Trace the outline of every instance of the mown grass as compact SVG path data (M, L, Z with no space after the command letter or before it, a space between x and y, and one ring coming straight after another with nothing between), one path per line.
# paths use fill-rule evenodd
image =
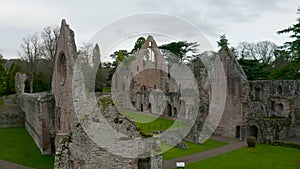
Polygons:
M145 114L128 111L121 111L122 114L130 118L135 121L136 125L141 131L141 132L146 133L157 131L163 131L169 129L172 125L172 128L177 128L186 127L186 123L185 125L184 122L179 121L175 121L170 119L161 118ZM186 150L174 147L173 148L165 143L162 143L161 148L162 148L163 156L163 160L167 160L175 158L182 156L185 156L211 149L222 146L228 144L226 143L220 142L212 140L207 140L204 144L200 145L195 143L187 142L186 143L189 148Z
M42 155L40 151L29 134L28 133L25 128L1 128L0 131L0 159L13 162L16 163L26 166L38 169L53 169L54 167L54 156L50 155Z
M250 148L246 147L218 156L197 162L186 165L186 169L200 169L198 168L205 169L300 169L300 151L299 149L268 145L258 144L257 143L256 148Z
M123 110L125 111L121 111L120 113L126 116L135 121L136 126L140 129L140 131L145 133L150 132L159 131L163 131L169 129L172 125L172 128L179 128L187 126L183 123L185 122L176 121L169 119L162 118L135 112L127 111Z
M185 142L189 148L186 150L174 147L168 151L167 151L162 154L163 156L163 160L168 160L179 157L183 156L187 156L193 154L211 149L226 145L227 143L217 141L209 139L210 140L205 141L204 144L198 144L189 142ZM162 151L163 151L170 148L170 146L166 144L162 144Z

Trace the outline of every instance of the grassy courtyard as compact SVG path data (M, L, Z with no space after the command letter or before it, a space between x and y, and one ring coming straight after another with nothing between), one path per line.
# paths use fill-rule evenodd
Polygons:
M172 128L178 128L187 126L182 122L163 118L158 118L154 116L128 111L122 111L119 113L121 113L126 116L135 121L136 125L142 132L146 132L161 131L169 129L172 125Z
M190 155L193 154L204 151L218 147L226 145L227 143L217 141L208 139L210 140L205 141L204 145L203 143L202 145L189 142L186 142L186 143L189 148L190 149L185 150L178 148L174 147L168 151L167 151L162 154L163 156L163 160L168 160L179 157L184 156ZM162 150L169 148L170 146L166 144L162 144Z
M176 128L185 127L186 125L182 122L169 119L162 118L158 118L154 116L128 111L121 111L122 114L134 120L138 128L144 133L156 131L161 131L169 129L171 127ZM187 142L186 143L189 148L188 150L185 150L174 147L172 148L168 145L164 143L162 143L163 158L163 160L167 160L179 157L181 156L185 156L211 149L222 146L228 144L226 143L220 142L212 140L207 140L203 145ZM164 153L165 150L169 150L165 152Z
M245 169L300 169L300 151L299 149L268 145L258 144L256 148L251 148L245 147L235 151L201 161L186 165L186 169Z
M0 159L17 163L22 165L39 169L53 169L54 167L54 156L48 155L42 155L40 151L29 134L28 133L25 128L1 128L0 131Z

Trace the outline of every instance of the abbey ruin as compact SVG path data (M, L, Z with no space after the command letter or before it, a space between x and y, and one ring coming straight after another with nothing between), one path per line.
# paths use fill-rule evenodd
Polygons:
M104 168L144 168L159 169L162 165L162 158L160 154L151 152L148 157L130 158L116 155L97 145L88 137L83 128L84 122L76 117L74 102L74 94L73 87L74 83L75 65L78 55L74 37L74 32L70 29L65 20L62 20L58 45L56 51L52 83L52 93L24 93L24 82L27 75L17 74L16 79L16 88L18 104L23 112L15 115L19 121L9 125L10 117L4 113L0 115L5 119L0 126L25 126L28 131L43 154L56 154L55 169ZM225 73L226 93L225 108L219 124L214 134L245 140L249 136L255 136L259 142L270 143L276 140L283 141L292 137L300 138L300 81L292 80L282 80L278 81L264 80L249 81L236 59L227 47L225 46L216 53L212 51L212 55L220 58ZM132 62L135 69L121 68L115 77L113 85L119 91L129 91L129 97L120 94L117 100L122 102L115 103L109 98L104 96L100 97L99 105L100 113L105 115L103 119L94 114L87 118L94 118L93 122L101 124L102 120L106 121L114 128L131 138L143 136L133 122L120 113L114 104L118 104L125 109L134 109L138 111L184 121L190 118L189 111L194 108L192 104L180 99L180 91L184 85L176 82L171 75L171 71L163 60L163 56L160 52L153 37L149 36L142 48L152 53L150 58L144 58L145 53L138 54L136 62ZM199 57L190 66L198 85L199 97L196 122L186 139L198 143L201 130L208 114L211 103L211 85L207 73L207 69ZM164 93L166 97L162 98L158 89ZM99 49L95 56L100 56ZM154 145L150 150L156 149ZM161 106L160 102L166 104Z

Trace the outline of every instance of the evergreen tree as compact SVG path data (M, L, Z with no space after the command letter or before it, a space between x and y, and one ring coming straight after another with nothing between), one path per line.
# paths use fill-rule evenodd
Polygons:
M227 39L225 34L224 34L220 36L220 40L217 42L218 46L222 48L222 47L226 45L227 47L229 45L228 40L229 39Z
M300 18L298 18L297 21L297 23L285 29L281 30L276 33L281 34L287 33L291 34L290 36L293 40L289 42L285 42L283 46L282 45L282 49L286 50L287 52L291 54L292 59L296 59L300 60ZM296 13L300 14L300 6L298 8L298 12Z

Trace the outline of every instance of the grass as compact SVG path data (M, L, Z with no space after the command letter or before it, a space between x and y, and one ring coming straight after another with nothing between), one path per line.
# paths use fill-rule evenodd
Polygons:
M227 143L217 141L209 139L203 145L189 142L185 142L187 145L189 149L185 150L178 148L174 147L168 151L167 151L162 154L163 156L163 160L168 160L179 157L193 154L204 151L218 147L226 145ZM169 149L167 148L171 147L166 144L162 144L162 150Z
M256 168L263 169L300 169L300 150L298 149L278 146L266 145L261 144L257 144L255 148L250 148L246 147L236 150L235 151L218 156L197 162L186 165L186 169L199 169L197 168L206 169L258 169Z
M130 118L135 121L136 126L140 129L141 132L145 133L157 131L161 131L169 129L172 125L172 128L178 128L187 126L183 123L183 122L166 119L148 115L140 113L137 113L129 111L121 111L122 114Z
M4 104L2 99L0 99L0 106Z
M101 92L111 92L111 87L103 87L103 91Z
M169 129L172 125L172 128L178 128L187 126L183 122L171 120L170 119L158 118L154 116L128 111L121 111L122 114L134 120L137 126L141 131L143 133L147 133L157 131L161 131ZM226 145L227 143L220 142L212 140L207 140L204 144L200 145L195 143L187 142L186 143L189 148L188 150L184 150L179 148L173 147L173 148L165 143L162 143L161 148L162 148L163 156L163 160L168 160L182 156L185 156L197 153L203 151Z
M54 156L50 155L42 155L40 151L29 134L28 133L25 128L1 128L0 131L0 159L17 163L22 165L39 169L53 169L54 167Z

